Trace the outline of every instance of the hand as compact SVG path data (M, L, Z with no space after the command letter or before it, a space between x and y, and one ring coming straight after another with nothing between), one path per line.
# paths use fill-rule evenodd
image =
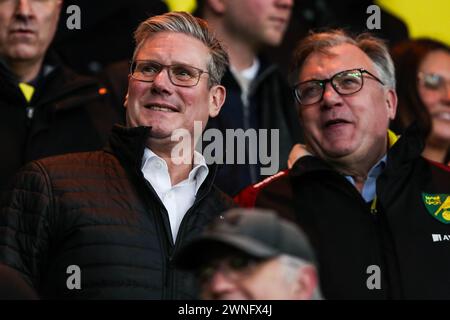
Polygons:
M312 153L308 150L306 145L302 144L295 144L291 150L288 159L287 164L289 169L291 169L295 162L300 158L308 155L312 155Z

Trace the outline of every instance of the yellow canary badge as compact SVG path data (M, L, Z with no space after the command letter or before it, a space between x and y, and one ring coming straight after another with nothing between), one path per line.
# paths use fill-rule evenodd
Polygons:
M432 194L422 193L423 201L427 209L428 213L436 219L443 223L448 224L450 223L450 195L444 194Z

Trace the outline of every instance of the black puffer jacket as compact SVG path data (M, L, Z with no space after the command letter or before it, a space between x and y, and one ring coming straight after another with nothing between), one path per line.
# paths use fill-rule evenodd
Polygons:
M13 189L5 195L0 208L0 261L18 270L37 290L44 298L96 299L181 299L196 298L197 291L192 276L174 269L171 263L171 258L180 245L199 233L210 221L232 205L232 201L213 185L215 171L212 167L207 178L200 188L194 204L183 218L175 245L172 240L167 212L152 187L145 179L141 171L141 161L149 129L144 127L130 129L116 126L111 137L109 147L103 151L65 155L34 161L21 170L14 180ZM81 271L81 289L68 290L66 283L71 274L66 273L70 265L77 265Z
M9 180L17 170L29 161L45 157L73 152L79 152L99 150L106 144L112 126L116 123L124 123L124 117L120 110L116 110L110 107L108 94L95 79L81 76L64 67L55 56L49 54L35 86L35 93L28 104L18 86L18 81L8 68L0 62L0 148L2 152L2 157L0 161L0 191L6 186Z

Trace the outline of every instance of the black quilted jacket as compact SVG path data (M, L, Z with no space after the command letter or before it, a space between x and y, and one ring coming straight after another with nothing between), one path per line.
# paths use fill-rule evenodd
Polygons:
M197 234L214 218L232 205L231 199L226 196L213 185L215 170L210 167L210 173L199 190L194 204L184 217L175 244L172 239L167 212L152 187L144 178L140 169L145 142L149 129L142 127L132 129L116 126L113 130L109 145L104 151L72 154L48 158L32 162L21 170L14 180L13 189L3 196L0 209L0 261L16 269L44 298L93 299L183 299L196 298L197 290L192 276L174 269L170 260L181 245ZM80 271L81 289L71 289L76 282L76 272L70 270L69 266L78 266Z

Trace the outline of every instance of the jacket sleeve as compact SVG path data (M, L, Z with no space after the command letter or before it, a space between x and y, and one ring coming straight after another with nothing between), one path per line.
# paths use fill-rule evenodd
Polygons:
M53 209L52 197L49 179L43 167L37 162L32 162L19 171L12 183L11 187L2 197L0 201L0 262L13 268L35 289L38 291L41 272L45 267L49 244L49 221L48 217Z

